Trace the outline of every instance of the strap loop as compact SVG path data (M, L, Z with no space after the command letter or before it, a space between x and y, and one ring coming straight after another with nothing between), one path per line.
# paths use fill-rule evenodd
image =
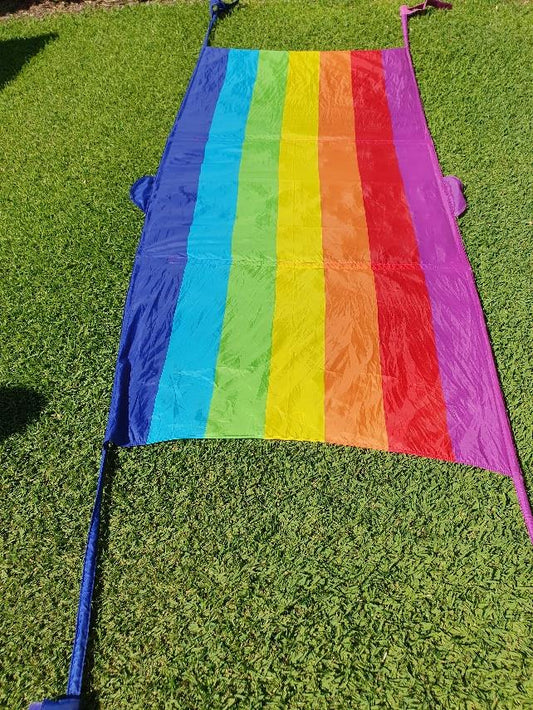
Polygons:
M224 13L236 6L239 0L233 0L230 2L223 0L209 0L211 18L203 41L202 50L208 45L210 34L218 18Z
M220 14L229 10L237 4L239 0L234 0L231 2L227 2L223 0L210 0L210 6L211 16L219 16Z
M424 0L424 2L414 6L401 5L400 10L400 14L402 26L402 30L404 39L404 46L410 50L408 21L410 16L422 12L426 11L429 7L433 7L437 9L444 9L448 10L452 9L452 4L439 0Z

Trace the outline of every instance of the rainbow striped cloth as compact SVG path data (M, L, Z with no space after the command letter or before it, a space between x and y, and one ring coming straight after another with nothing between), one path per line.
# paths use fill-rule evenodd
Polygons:
M404 47L379 51L294 52L217 49L207 43L218 15L236 3L210 0L211 20L200 56L155 178L144 176L132 187L132 200L147 212L126 303L110 411L86 551L66 697L31 704L30 710L79 710L88 640L108 445L131 446L181 438L265 438L327 442L385 450L471 464L512 476L532 543L533 516L515 450L473 276L455 218L466 207L458 178L443 177L424 116L409 49L408 16L431 7L450 8L443 0L427 0L414 7L401 6Z
M107 439L123 447L179 438L244 437L332 442L462 462L513 475L519 468L473 276L455 220L455 182L442 176L424 115L408 49L317 52L255 51L204 47L156 176L136 184L133 197L148 210L126 305Z

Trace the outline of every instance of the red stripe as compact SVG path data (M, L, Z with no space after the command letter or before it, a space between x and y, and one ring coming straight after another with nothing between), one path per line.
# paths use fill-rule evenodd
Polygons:
M352 52L352 86L354 102L356 144L369 237L372 268L375 274L385 415L390 450L450 460L454 459L446 418L445 403L440 378L429 296L420 262L417 244L394 146L391 120L388 107L381 52Z

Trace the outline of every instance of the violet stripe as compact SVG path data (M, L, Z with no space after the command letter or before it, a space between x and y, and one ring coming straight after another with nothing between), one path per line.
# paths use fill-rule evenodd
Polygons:
M511 475L520 471L477 292L469 263L463 248L460 235L444 190L441 171L427 126L407 48L382 51L387 94L397 155L432 307L433 323L442 384L446 403L448 427L456 461Z

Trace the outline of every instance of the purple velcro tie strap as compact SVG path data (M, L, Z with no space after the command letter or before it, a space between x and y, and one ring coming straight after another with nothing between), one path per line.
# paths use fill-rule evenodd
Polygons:
M30 703L29 710L80 710L81 704L80 706L81 700L79 696L63 696L54 700L46 699L41 702Z

